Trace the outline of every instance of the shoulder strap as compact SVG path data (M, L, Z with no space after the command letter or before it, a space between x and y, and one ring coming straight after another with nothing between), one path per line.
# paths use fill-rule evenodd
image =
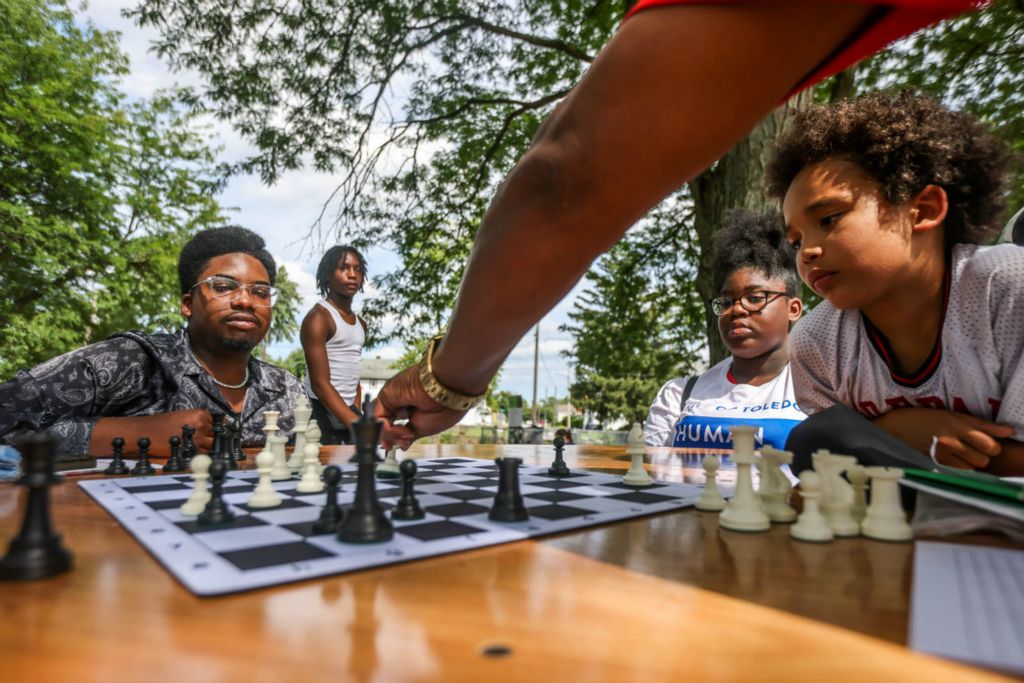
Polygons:
M698 376L692 376L687 379L683 392L680 405L681 410L685 405L692 392L694 386L698 380Z

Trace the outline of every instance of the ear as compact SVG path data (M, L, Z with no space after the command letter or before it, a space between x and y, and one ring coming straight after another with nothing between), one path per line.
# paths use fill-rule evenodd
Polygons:
M938 185L930 184L910 200L910 204L912 228L913 232L925 232L942 226L948 212L948 197L944 189Z
M788 299L788 318L791 325L798 321L801 318L803 309L803 303L801 297L793 297Z
M183 316L190 319L192 312L192 303L191 299L192 297L191 292L187 292L182 295L180 310Z

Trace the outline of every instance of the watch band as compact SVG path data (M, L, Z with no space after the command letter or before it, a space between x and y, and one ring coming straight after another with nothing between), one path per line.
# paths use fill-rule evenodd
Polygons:
M462 412L466 412L479 403L485 397L486 392L479 395L468 395L457 392L447 387L438 380L434 374L432 366L433 354L436 348L445 337L442 333L432 338L426 348L422 359L419 365L419 379L424 390L429 397L445 408Z

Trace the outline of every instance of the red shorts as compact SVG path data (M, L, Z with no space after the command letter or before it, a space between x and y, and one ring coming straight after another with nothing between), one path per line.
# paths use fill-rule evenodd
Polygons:
M862 24L820 64L813 69L792 91L791 95L845 69L860 60L882 49L890 43L917 30L946 18L986 4L987 0L820 0L846 4L855 3L870 5L877 7ZM692 4L733 4L752 0L640 0L627 15L626 19L641 11L660 6ZM759 0L763 2L771 2L775 0Z

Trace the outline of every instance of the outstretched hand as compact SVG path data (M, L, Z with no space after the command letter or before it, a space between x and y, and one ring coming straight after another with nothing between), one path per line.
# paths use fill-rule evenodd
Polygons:
M964 469L986 470L1004 452L1001 440L1011 438L1014 433L1013 427L965 414L929 408L904 408L891 411L876 419L875 424L919 451L928 454L934 437L936 441L935 459L942 465Z
M384 448L399 447L406 450L418 438L439 433L458 423L466 413L443 407L426 394L419 379L419 365L413 365L399 373L385 383L375 400L376 416L384 422L382 441ZM407 420L406 424L394 424L400 420Z

